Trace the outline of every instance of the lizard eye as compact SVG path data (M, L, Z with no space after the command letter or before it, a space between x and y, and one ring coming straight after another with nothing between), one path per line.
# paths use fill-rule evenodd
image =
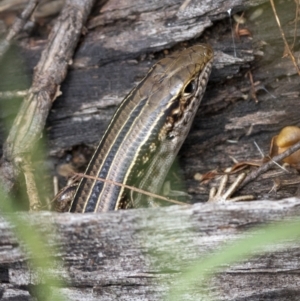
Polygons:
M194 93L196 89L196 83L194 79L190 81L185 87L183 93L186 97L187 96Z

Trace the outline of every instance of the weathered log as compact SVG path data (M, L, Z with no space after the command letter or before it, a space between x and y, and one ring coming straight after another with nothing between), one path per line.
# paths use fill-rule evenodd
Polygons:
M51 251L53 265L49 272L62 282L60 288L53 288L54 292L61 292L71 300L161 300L181 272L195 260L199 260L221 248L224 244L242 237L250 229L300 214L300 199L288 199L280 201L264 201L244 203L214 204L198 204L191 206L177 206L155 209L138 209L100 214L56 214L52 213L22 214L22 220L31 225L32 229L41 232ZM299 296L299 255L300 248L299 241L295 240L281 248L273 246L267 253L255 256L240 263L223 267L220 271L209 283L205 282L198 283L188 291L185 300L199 300L199 293L205 291L213 294L215 300L299 300L294 296ZM0 240L1 244L0 261L0 291L2 291L2 300L11 300L12 296L17 296L15 300L34 300L29 293L30 289L43 281L37 276L34 268L29 269L28 258L20 244L12 233L14 227L10 225L1 218L0 225Z

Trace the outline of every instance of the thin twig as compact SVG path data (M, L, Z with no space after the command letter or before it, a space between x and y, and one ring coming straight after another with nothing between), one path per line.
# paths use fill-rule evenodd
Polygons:
M30 17L38 4L39 0L30 0L28 4L23 11L20 16L21 17L16 17L16 18L5 39L0 42L0 60L9 48L12 40L20 33L27 21Z
M298 74L299 75L300 75L300 71L294 56L289 46L287 41L283 30L281 26L280 20L279 20L273 0L270 0L271 5L273 10L276 21L279 27L279 29L281 33L282 38L284 42L289 55L290 56L293 63L295 67Z
M189 205L189 204L175 200L152 193L135 187L120 183L107 179L102 178L98 177L91 176L81 173L75 173L76 176L97 180L107 183L115 185L120 187L127 188L131 190L148 196L162 200L168 202L181 205Z
M250 173L246 178L240 187L241 188L245 186L247 184L255 179L261 174L272 168L274 166L275 162L278 162L285 158L289 156L300 149L300 142L297 143L284 152L278 155L273 157L270 161L264 164L256 170Z
M253 76L251 70L250 70L246 73L248 74L251 85L250 91L251 95L256 103L258 103L259 102L257 97L254 83Z
M24 97L28 94L28 90L20 90L18 91L0 91L0 98L5 99L11 99L20 97Z
M294 34L293 41L292 50L294 47L296 42L297 34L297 26L298 22L299 10L299 1L297 0L295 0L296 9L295 14L295 21Z

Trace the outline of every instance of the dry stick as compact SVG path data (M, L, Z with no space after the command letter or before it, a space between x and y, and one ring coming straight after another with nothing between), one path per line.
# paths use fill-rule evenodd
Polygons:
M20 90L18 91L0 91L0 98L5 99L12 99L18 97L18 98L20 97L24 97L28 94L28 90Z
M127 188L133 191L159 199L165 201L176 204L183 205L189 205L189 204L175 200L165 197L146 191L138 188L110 180L98 177L91 176L81 173L75 173L76 176L97 180L107 183L115 185L120 187Z
M0 180L5 191L10 192L22 167L22 164L26 163L25 156L31 152L33 146L40 137L43 129L50 109L53 102L59 93L59 89L61 82L65 79L69 65L81 34L84 25L90 12L95 0L68 0L65 5L60 15L49 36L48 42L39 62L35 68L32 85L20 108L3 148L3 157L0 163Z
M250 173L243 182L241 186L238 188L242 188L243 187L250 182L255 179L261 174L273 167L275 162L278 162L285 158L289 156L300 149L300 142L297 143L284 152L278 155L273 157L270 161L265 164L264 164L256 170Z
M30 159L31 158L23 158L23 162L22 167L23 170L26 183L27 193L29 197L30 195L30 211L39 211L41 207L40 201L37 188L34 177L34 171L32 168L32 163Z
M25 24L32 14L36 7L39 1L40 0L30 0L28 4L25 8L20 17L17 17L4 40L3 39L0 43L0 60L9 48L12 40L19 34L23 28Z
M296 42L297 34L298 15L299 17L299 0L294 0L295 2L296 7L295 18L295 23L294 32L293 43L292 48L293 50Z
M270 0L271 5L273 10L276 21L279 27L280 33L281 31L282 38L285 44L286 48L287 49L289 54L298 74L299 75L300 75L300 71L294 56L292 53L287 41L283 30L282 29L279 18L278 17L274 3L274 1L272 0ZM297 20L296 21L297 23Z

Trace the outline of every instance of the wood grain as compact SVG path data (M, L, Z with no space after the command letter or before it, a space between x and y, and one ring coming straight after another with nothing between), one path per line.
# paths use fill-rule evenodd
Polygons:
M160 300L183 270L193 262L217 250L223 245L246 235L248 230L265 224L300 215L300 199L287 199L280 201L264 201L234 204L199 204L191 206L173 206L168 208L150 209L137 209L99 214L57 214L44 212L36 214L21 214L22 220L41 233L48 246L56 248L52 252L53 267L48 271L62 282L62 289L54 288L53 291L61 291L72 300L117 300ZM230 266L222 267L217 275L208 283L200 283L186 294L194 298L203 290L213 294L216 300L286 300L296 300L292 296L299 293L299 254L300 248L299 241L291 241L283 247L273 246L266 254L257 254L252 258ZM29 254L25 255L23 247L13 234L13 228L1 217L0 226L0 240L1 244L0 261L0 288L3 292L3 300L12 300L8 297L13 292L20 296L28 291L25 300L34 300L29 296L28 289L39 284L42 280L34 269L30 269L28 263Z

